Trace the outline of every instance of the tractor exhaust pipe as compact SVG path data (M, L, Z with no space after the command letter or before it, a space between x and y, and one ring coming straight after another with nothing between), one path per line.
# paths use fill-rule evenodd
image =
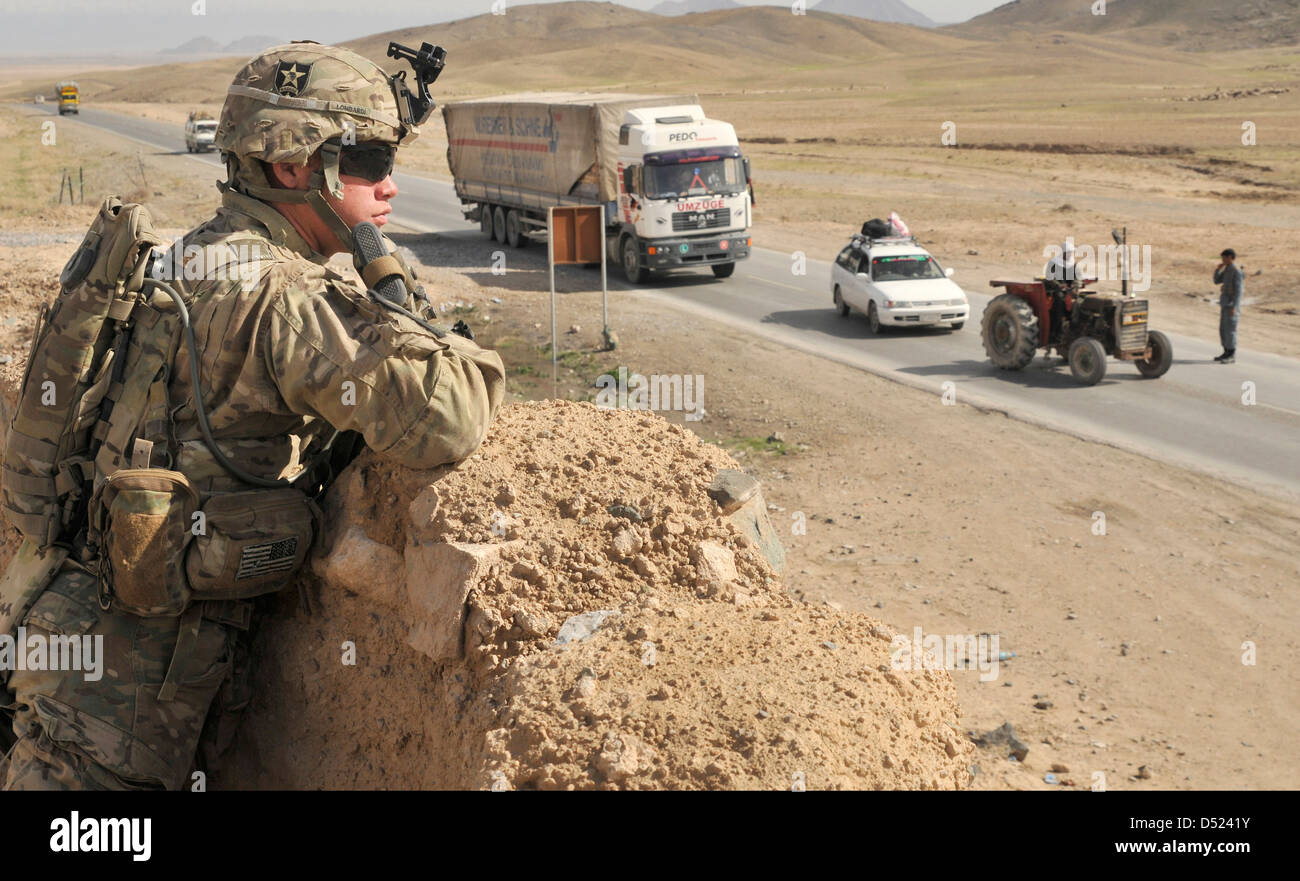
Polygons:
M1121 274L1122 296L1129 296L1128 284L1129 280L1128 263L1128 253L1126 244L1127 236L1127 230L1125 226L1122 231L1114 229L1112 231L1112 236L1115 242L1121 246Z

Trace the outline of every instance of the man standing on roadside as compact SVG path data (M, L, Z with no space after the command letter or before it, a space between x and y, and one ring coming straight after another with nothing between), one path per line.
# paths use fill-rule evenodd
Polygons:
M1244 273L1235 263L1236 253L1229 247L1221 252L1222 261L1215 270L1213 276L1214 283L1220 285L1221 293L1219 303L1221 314L1219 327L1221 343L1225 351L1213 360L1225 364L1234 363L1237 334L1237 328L1242 300L1244 283Z

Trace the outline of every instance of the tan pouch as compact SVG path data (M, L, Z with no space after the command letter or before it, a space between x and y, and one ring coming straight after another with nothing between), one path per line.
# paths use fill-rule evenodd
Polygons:
M202 508L202 523L186 556L186 571L196 599L211 600L247 598L279 590L296 574L304 562L315 533L320 511L303 492L290 488L240 492L212 496Z
M190 539L193 516L198 507L198 493L182 473L158 468L129 468L115 471L100 488L98 504L92 503L102 537L101 554L114 606L130 613L150 617L179 616L189 603L191 593L185 579L184 556Z

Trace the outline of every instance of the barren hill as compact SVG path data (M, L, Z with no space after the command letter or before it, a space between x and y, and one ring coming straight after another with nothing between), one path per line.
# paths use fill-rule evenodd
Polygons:
M342 43L394 71L406 66L384 56L390 40L418 46L421 41L436 42L447 50L449 64L436 89L442 98L518 90L522 82L535 89L573 87L619 90L635 84L638 91L651 91L681 82L731 84L772 78L784 72L897 59L903 53L947 52L968 44L955 35L815 11L796 19L784 7L748 7L669 18L609 3L571 2L514 7L504 16L485 14L452 22L379 33ZM231 76L244 57L221 58L126 71L76 72L86 101L155 101L187 103L222 100ZM0 97L24 97L50 87L45 78L21 83L1 93Z
M1117 36L1131 40L1203 50L1293 45L1300 43L1300 0L1250 0L1229 4L1216 0L1107 0L1103 6L1081 0L1015 0L949 30L981 36L1012 29L1034 31L1052 30Z

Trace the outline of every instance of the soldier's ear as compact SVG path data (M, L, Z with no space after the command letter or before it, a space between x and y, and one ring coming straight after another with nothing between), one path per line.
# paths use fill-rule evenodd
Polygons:
M290 163L269 163L265 165L268 170L268 179L273 186L286 189L305 189L314 169L310 161L306 166L297 165ZM320 160L316 158L317 168Z

